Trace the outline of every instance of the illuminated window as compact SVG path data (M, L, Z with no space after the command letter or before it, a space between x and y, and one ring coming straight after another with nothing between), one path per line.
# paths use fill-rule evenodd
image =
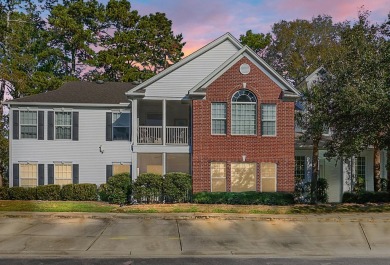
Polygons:
M211 191L214 192L226 192L226 163L217 162L213 162L210 164L211 178Z
M71 184L73 183L72 172L72 164L55 164L54 167L54 172L55 184L62 185Z
M20 173L20 177L21 187L33 187L37 186L38 172L38 168L37 164L20 164L19 167Z
M261 163L261 191L264 192L276 192L276 171L277 165L274 163Z
M232 163L231 166L231 191L234 192L252 191L256 191L256 164L254 163Z
M124 173L128 173L129 175L130 171L130 164L128 163L113 163L113 170L112 168L113 172L113 175Z

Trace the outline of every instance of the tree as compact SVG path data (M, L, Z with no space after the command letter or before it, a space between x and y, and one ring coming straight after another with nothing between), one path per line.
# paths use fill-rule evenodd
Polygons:
M102 22L104 17L104 6L96 0L90 0L86 1L78 0L66 0L62 4L58 4L51 9L48 19L49 46L57 49L58 60L60 61L65 75L69 76L78 77L82 69L76 65L80 63L88 64L94 59L95 53L91 46L98 44L98 34L103 26Z
M273 25L272 30L273 39L266 53L265 59L277 72L296 85L300 83L305 78L317 69L325 64L338 46L339 31L343 28L344 24L334 24L330 16L323 15L315 17L310 21L297 19L289 22L283 20Z
M265 34L261 33L252 33L252 30L248 30L245 35L240 35L240 39L239 37L240 42L244 45L246 45L256 52L257 54L262 55L262 51L271 43L272 38L270 33Z
M390 87L386 80L386 72L388 72L388 60L386 63L385 48L386 41L381 33L379 25L369 23L369 11L359 11L358 20L344 29L341 33L340 43L342 48L336 53L328 67L334 77L327 79L328 88L332 93L330 108L330 124L334 129L332 140L328 144L328 156L335 156L340 158L357 156L363 150L370 146L374 146L374 187L375 191L381 190L380 169L380 150L388 146L390 129L390 124L387 111L390 106Z

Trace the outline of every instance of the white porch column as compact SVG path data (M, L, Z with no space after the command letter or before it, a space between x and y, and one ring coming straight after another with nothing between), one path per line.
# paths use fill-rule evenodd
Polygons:
M137 145L138 143L138 112L138 101L139 100L135 99L133 100L132 101L132 137L133 145Z
M132 180L135 181L137 179L138 175L138 166L137 153L132 152L131 155L132 158L132 162L131 167L132 165L131 172Z
M166 143L166 99L163 99L162 110L163 114L162 121L162 144L165 145Z
M162 172L163 170L162 174L165 175L166 173L166 161L167 161L166 157L166 153L164 153L166 152L162 153L162 164L163 168Z

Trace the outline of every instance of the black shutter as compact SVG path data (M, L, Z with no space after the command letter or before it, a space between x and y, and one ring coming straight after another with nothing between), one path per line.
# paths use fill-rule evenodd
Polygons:
M38 111L38 140L44 140L44 111Z
M109 178L112 176L113 166L111 165L106 165L106 183L108 183Z
M19 110L13 110L13 139L19 139Z
M13 164L13 185L14 187L18 187L19 185L19 164Z
M73 184L79 184L79 165L77 164L73 164Z
M73 112L73 116L72 133L72 138L74 141L78 141L79 139L79 112Z
M54 164L48 164L48 184L54 184Z
M54 112L52 111L48 111L48 140L54 140Z
M112 114L111 112L107 112L106 115L106 141L112 141Z
M38 185L44 185L44 164L38 164Z

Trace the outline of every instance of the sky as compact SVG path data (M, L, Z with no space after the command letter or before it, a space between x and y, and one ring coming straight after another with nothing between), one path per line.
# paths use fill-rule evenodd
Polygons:
M297 19L308 19L320 15L330 15L335 23L347 20L352 21L357 18L358 11L363 7L371 12L370 21L380 23L385 21L390 11L390 0L131 0L132 9L138 10L140 15L146 15L151 13L160 12L166 13L167 17L173 22L173 30L176 35L182 33L186 44L183 50L186 56L227 32L229 32L237 38L250 29L255 33L266 33L271 32L272 25L282 20L290 21Z

